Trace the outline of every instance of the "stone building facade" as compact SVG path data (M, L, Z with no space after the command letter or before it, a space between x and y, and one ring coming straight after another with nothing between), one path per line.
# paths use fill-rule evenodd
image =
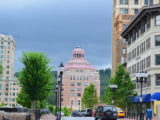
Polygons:
M76 47L72 52L72 59L65 64L67 65L64 66L63 83L63 87L62 85L63 90L62 95L62 104L63 108L65 106L74 110L80 110L81 108L81 98L82 98L85 87L89 86L91 83L95 85L97 91L97 95L100 96L100 83L99 72L93 67L90 64L85 58L85 51L79 47Z
M15 45L15 41L13 37L9 35L5 35L1 34L0 37L0 63L3 67L3 73L0 77L0 103L2 103L7 107L14 107L18 106L16 102L16 98L18 93L20 89L18 81L14 78L14 55Z
M113 5L112 22L113 20L112 25L112 75L114 75L116 69L119 64L123 64L126 68L126 63L127 51L126 47L127 45L125 39L124 40L121 36L121 32L126 28L126 26L130 21L138 12L142 7L143 6L148 6L154 4L159 4L159 0L115 0L113 1Z
M126 29L122 32L122 36L126 39L128 43L127 48L127 69L130 74L133 81L136 82L136 78L135 73L143 72L147 72L148 73L148 77L147 81L143 86L143 94L153 94L157 92L160 92L160 14L159 9L160 11L160 5L152 5L154 6L149 6L143 7L140 11L129 24L128 24ZM136 90L140 95L140 84L137 84L137 88Z

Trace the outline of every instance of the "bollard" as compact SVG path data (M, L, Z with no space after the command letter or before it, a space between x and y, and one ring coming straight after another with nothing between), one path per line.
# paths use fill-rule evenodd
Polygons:
M133 118L135 119L136 113L135 115L135 111L134 114Z

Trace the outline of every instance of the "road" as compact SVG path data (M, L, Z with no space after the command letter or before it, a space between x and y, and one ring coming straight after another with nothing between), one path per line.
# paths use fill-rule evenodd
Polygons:
M46 115L42 116L40 120L56 120L56 117L52 115ZM123 118L125 119L117 119L120 120L137 120L135 119ZM80 120L76 117L75 116L76 119L75 120ZM156 118L152 119L155 120L159 120ZM86 117L84 117L85 119L83 120L87 120ZM72 118L70 119L66 119L69 120L73 120ZM81 116L82 120L84 119L82 118ZM63 120L65 120L64 118Z

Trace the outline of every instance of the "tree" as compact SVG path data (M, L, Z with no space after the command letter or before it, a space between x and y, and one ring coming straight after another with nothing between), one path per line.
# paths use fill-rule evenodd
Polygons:
M47 65L51 62L50 61L45 54L41 53L33 52L25 52L20 59L24 66L24 67L20 73L19 77L21 88L22 86L22 93L23 91L25 96L21 97L22 99L26 97L31 101L32 108L36 109L37 107L37 101L42 101L46 100L46 98L50 95L53 85L53 78L51 70L52 68Z
M53 115L55 115L55 106L51 104L50 105L49 103L48 108Z
M29 98L28 93L27 95L23 88L22 87L21 90L16 99L17 103L18 103L24 107L31 108L31 102L32 102Z
M69 116L70 114L70 109L65 106L66 107L62 108L62 110L64 114L64 116Z
M106 70L102 69L99 70L100 78L100 87L101 85L100 90L100 96L101 94L100 98L100 102L103 103L106 101L104 99L106 98L104 96L106 88L110 79L111 75L111 69L109 68L105 69Z
M0 76L3 72L3 67L0 63Z
M55 97L56 99L55 92L55 88L57 81L56 82L57 75L57 71L52 71L53 79L53 88L51 93L50 96L47 97L47 103L49 104L56 105L56 100Z
M119 87L114 92L114 94L109 87L109 85L108 86L106 89L105 95L105 99L107 103L111 104L112 98L114 99L115 106L116 105L120 107L125 108L127 105L129 101L129 97L135 95L134 88L135 90L135 84L131 81L130 74L127 72L126 71L122 65L119 65L117 70L115 74L115 76L113 76L109 82L109 84L114 84L115 84Z
M56 85L57 71L52 71L53 81L53 88L51 93L47 98L46 102L49 104L55 105L56 104L55 97L55 85L56 87L55 83ZM17 102L22 105L26 107L29 106L30 106L29 109L31 106L27 104L29 104L32 102L27 98L25 101L22 99L16 99L19 100ZM14 75L14 77L19 78L20 72L16 72ZM23 93L18 95L20 96L18 98L20 97L21 98L23 97L24 93L23 91Z
M89 86L85 88L83 96L81 102L82 100L82 106L86 108L94 108L97 103L98 105L98 98L96 89L94 85L92 84L89 85Z

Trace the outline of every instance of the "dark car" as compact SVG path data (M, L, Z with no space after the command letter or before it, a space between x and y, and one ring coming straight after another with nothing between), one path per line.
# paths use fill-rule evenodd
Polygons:
M90 117L91 117L93 112L92 109L86 108L87 109L83 109L81 112L83 113L83 116Z
M83 115L83 113L77 110L74 110L71 114L72 117L82 117Z
M104 120L117 120L117 110L115 106L109 105L100 105L102 106L98 106L97 110L96 108L95 116L95 120L99 120L97 119Z

